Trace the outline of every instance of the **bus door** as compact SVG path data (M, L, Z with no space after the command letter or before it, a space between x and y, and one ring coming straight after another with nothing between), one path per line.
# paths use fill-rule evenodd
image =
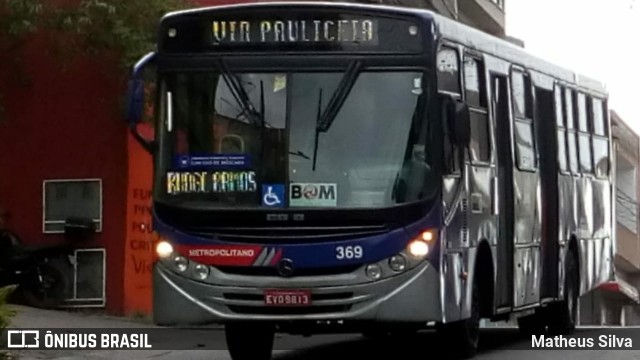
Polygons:
M541 288L540 299L557 297L558 284L559 226L559 205L558 174L559 168L557 159L561 156L567 159L564 150L564 143L559 144L551 139L557 139L556 121L562 122L562 107L561 94L558 89L554 95L554 91L535 86L536 122L537 143L546 145L540 147L540 165L542 200L542 210L541 255L542 259ZM563 151L559 152L559 145L562 145ZM560 140L564 142L564 137L560 136Z
M516 308L537 303L539 299L540 279L539 273L541 245L540 238L541 225L540 190L540 174L537 144L534 128L534 116L535 112L533 91L534 75L525 69L513 66L510 72L510 87L512 136L506 135L505 138L512 142L513 158L511 165L513 172L513 209L509 209L513 214L513 234L514 250L513 257L514 265L513 270L514 304Z
M514 236L514 211L513 158L511 143L511 130L509 112L509 101L507 76L492 73L490 77L493 117L496 131L497 177L494 184L494 201L497 201L497 209L494 205L494 209L498 217L498 226L496 270L497 275L495 287L496 291L495 298L495 304L497 308L511 308L513 304L513 270Z

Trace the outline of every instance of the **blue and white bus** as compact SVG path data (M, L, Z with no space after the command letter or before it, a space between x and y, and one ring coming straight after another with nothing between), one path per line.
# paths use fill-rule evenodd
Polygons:
M606 91L602 84L531 56L520 47L424 10L360 4L284 2L219 6L166 14L159 26L157 51L142 58L134 68L130 84L128 120L133 133L154 154L153 227L163 240L158 244L153 284L154 321L164 325L223 323L232 359L269 359L276 333L356 332L375 336L434 327L444 332L464 356L473 356L477 350L480 320L517 319L522 331L568 333L575 329L578 297L610 279L613 273L611 140ZM153 65L157 81L154 139L145 139L135 131L142 109L144 89L143 70Z

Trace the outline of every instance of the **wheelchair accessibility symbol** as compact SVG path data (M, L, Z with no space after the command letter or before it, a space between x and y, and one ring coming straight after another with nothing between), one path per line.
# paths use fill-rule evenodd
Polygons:
M262 187L262 206L269 207L273 207L280 208L284 207L284 184L263 184Z

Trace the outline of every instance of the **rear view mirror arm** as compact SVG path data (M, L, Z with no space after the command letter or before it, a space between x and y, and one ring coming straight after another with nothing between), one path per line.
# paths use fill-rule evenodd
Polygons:
M151 153L153 153L155 149L155 142L152 140L145 139L139 132L136 127L136 125L130 125L129 130L132 135L140 144L145 150Z
M142 76L144 68L150 63L154 61L156 56L156 52L149 52L140 59L133 67L131 76L132 80L142 80Z

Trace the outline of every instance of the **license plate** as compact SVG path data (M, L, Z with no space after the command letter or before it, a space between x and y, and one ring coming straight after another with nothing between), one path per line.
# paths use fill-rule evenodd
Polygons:
M311 305L311 292L306 290L266 290L264 293L264 301L266 305L271 306L307 306Z

